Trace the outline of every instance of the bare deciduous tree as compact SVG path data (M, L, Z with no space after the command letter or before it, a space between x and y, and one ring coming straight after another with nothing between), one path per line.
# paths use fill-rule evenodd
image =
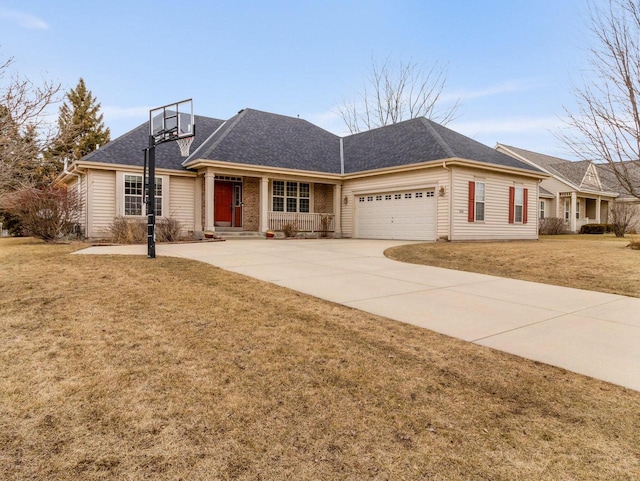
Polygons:
M353 99L344 101L336 110L352 134L378 127L383 126L418 117L426 117L444 125L454 119L460 102L455 101L453 105L442 107L442 96L446 83L446 70L437 64L427 70L415 62L399 62L396 66L387 59L382 65L372 59L371 66L362 91Z
M40 154L51 139L50 132L43 128L44 112L47 107L56 101L61 85L44 81L43 85L36 85L30 80L16 74L10 75L9 69L13 61L13 57L0 63L0 193L23 186L32 185L38 177L47 174L46 167L42 161Z
M569 132L561 133L560 137L573 152L581 158L588 160L605 161L624 191L640 199L640 166L637 162L640 156L640 1L636 0L609 0L604 8L594 3L590 9L590 28L595 37L596 43L590 50L589 58L594 76L585 79L584 86L573 88L579 106L577 114L567 109Z
M6 194L0 198L0 208L18 219L22 235L33 236L48 241L54 241L75 232L82 205L76 189L68 189L65 185L53 184L42 188L23 187Z
M610 223L612 224L614 233L616 237L624 237L625 233L627 233L632 226L634 226L640 217L640 206L634 204L629 202L619 201L614 201L609 213L610 217Z

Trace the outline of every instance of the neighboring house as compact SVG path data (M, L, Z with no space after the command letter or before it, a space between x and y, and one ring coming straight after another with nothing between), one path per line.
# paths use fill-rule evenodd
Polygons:
M605 180L602 176L602 166L589 161L571 161L534 152L519 148L498 143L494 149L544 171L550 176L541 181L538 202L538 218L555 217L565 219L570 232L579 232L582 225L590 223L607 223L609 210L613 201L621 195L619 186L612 185L608 176Z
M613 172L609 164L595 164L599 177L604 185L620 194L615 201L629 205L636 211L635 222L630 225L630 228L635 230L636 232L640 232L640 199L630 194L628 190L621 183ZM640 161L630 161L625 163L623 172L627 172L625 178L629 181L631 185L636 192L640 192Z
M196 116L196 136L189 157L181 158L176 143L161 144L156 149L157 181L156 188L157 216L178 219L186 232L198 236L207 231L226 232L236 230L263 233L268 230L279 230L284 222L295 222L300 231L330 231L337 237L420 240L537 239L538 184L548 175L529 163L504 154L424 118L419 118L341 138L304 120L245 108L228 121ZM81 221L88 238L107 237L115 216L144 220L143 183L143 150L148 143L148 122L68 166L61 178L80 192L85 206Z

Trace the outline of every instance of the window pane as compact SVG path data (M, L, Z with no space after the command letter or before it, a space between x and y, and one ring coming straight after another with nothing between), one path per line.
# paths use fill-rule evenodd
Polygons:
M311 197L310 196L310 184L306 183L301 183L299 184L300 190L300 197L305 198Z
M142 215L142 196L125 196L125 215Z
M158 196L162 196L162 179L160 178L155 178L155 195Z
M155 215L158 216L162 216L162 198L160 197L156 197L155 200Z
M287 197L297 197L298 188L298 184L295 182L287 182L286 186L287 190Z
M515 208L515 222L522 222L522 218L523 208L521 205L516 205Z
M484 221L484 208L485 206L484 202L476 202L475 207L475 220L480 221Z
M142 195L142 176L130 175L125 175L125 195Z
M284 182L282 181L274 181L273 184L273 195L276 196L284 196Z
M284 198L282 197L274 197L273 200L273 211L279 212L283 212L284 210Z
M308 213L309 211L309 199L307 198L301 198L299 202L300 202L300 212Z
M477 202L484 202L485 200L485 183L481 182L476 182L475 189L475 198Z
M518 205L523 205L523 188L516 188L515 191L515 204Z
M286 211L289 212L297 212L297 198L293 197L287 197L286 202Z

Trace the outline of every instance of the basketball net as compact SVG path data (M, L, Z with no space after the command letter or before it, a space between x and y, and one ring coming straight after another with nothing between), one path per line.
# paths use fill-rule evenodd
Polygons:
M176 140L176 142L179 146L182 157L188 157L189 155L190 148L193 142L194 138L193 136L190 137L180 138Z

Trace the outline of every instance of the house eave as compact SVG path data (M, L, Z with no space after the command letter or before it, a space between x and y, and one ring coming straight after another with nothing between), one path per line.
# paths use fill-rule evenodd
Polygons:
M89 162L83 161L77 161L72 164L73 171L79 171L83 172L89 169L102 170L113 170L129 172L143 172L143 165L116 164L112 163ZM156 172L160 174L165 175L188 177L193 177L197 176L197 172L189 170L160 168L156 167Z
M210 168L217 172L242 175L249 175L253 176L266 175L292 177L319 178L328 180L339 181L342 179L342 175L337 173L332 173L294 169L240 163L216 160L200 159L195 159L185 164L185 166L191 169L200 170Z
M508 173L538 179L548 178L550 176L543 172L535 172L525 169L503 166L465 159L459 158L446 158L442 159L391 167L350 173L343 176L345 180L361 178L371 176L404 172L422 169L454 166L475 168L503 173Z

